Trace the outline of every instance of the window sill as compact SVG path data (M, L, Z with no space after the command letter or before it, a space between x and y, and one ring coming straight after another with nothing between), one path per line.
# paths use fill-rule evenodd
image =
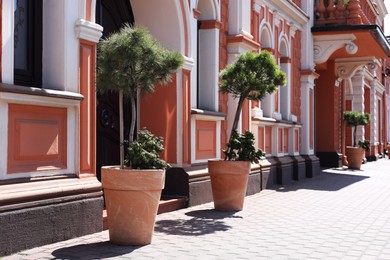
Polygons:
M63 91L48 89L30 87L0 83L0 98L3 98L3 93L20 94L36 96L47 97L58 98L63 99L76 100L80 101L84 99L83 95L76 93L67 91Z
M226 118L226 114L221 112L209 111L207 111L199 109L192 108L191 111L191 115L196 117L199 116L218 117L222 120Z

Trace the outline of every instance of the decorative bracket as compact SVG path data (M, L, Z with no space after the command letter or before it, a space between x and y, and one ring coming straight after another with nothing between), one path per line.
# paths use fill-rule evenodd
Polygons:
M337 78L335 84L338 88L344 79L346 84L345 86L347 92L352 93L352 83L351 79L355 74L357 71L370 64L376 64L376 60L375 57L358 57L356 58L339 58L335 60L335 73Z
M314 63L319 64L326 62L333 53L340 48L345 47L346 52L350 54L354 54L358 51L358 47L353 41L357 38L352 34L342 34L338 35L320 35L314 36Z

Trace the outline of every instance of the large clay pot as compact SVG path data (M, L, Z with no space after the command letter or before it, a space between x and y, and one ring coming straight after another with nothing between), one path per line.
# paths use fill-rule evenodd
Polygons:
M244 200L246 193L248 179L251 167L251 163L247 161L234 161L212 160L208 160L208 168L211 181L214 204L215 209L221 211L239 211L243 209Z
M387 151L388 159L390 159L390 145L387 146Z
M151 243L161 192L164 187L165 177L165 170L144 170L122 169L118 166L106 166L102 168L102 184L104 191L107 215L110 241L115 244L122 245L146 245Z
M353 147L350 146L346 147L346 154L348 162L348 168L352 169L356 169L360 170L364 154L365 154L365 150L363 148L357 147Z

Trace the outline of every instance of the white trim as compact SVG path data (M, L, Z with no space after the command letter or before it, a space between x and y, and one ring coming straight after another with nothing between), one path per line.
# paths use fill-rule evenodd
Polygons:
M84 19L80 19L76 21L75 25L75 29L77 38L86 40L92 42L98 43L102 35L103 27L98 24L87 21Z
M182 165L183 163L183 141L184 143L182 131L183 119L183 108L182 103L183 89L183 71L179 69L176 73L176 94L177 92L176 99L177 112L176 137L176 141L177 139L176 146L177 153L176 158L176 164L174 165Z
M0 143L3 145L0 145L0 179L4 179L6 175L7 170L8 156L8 104L0 99L0 119L1 117L0 124Z
M78 150L79 136L79 124L78 120L79 116L79 108L81 100L73 99L47 97L5 92L0 92L0 116L2 119L0 122L0 141L2 145L0 147L0 179L4 180L11 179L44 176L51 176L61 174L78 174L78 158L79 154ZM65 133L67 137L67 154L66 169L37 171L32 172L28 172L7 174L8 152L8 104L30 105L67 108L67 132ZM80 95L74 94L74 95L78 96Z
M345 47L346 52L349 54L355 54L358 50L358 46L353 42L356 38L356 36L352 34L340 34L336 35L314 35L314 44L313 48L314 52L314 63L319 64L326 62L333 53L340 48Z
M2 59L1 63L2 73L2 83L13 84L14 78L14 0L11 1L2 1L2 47L0 51L2 51Z

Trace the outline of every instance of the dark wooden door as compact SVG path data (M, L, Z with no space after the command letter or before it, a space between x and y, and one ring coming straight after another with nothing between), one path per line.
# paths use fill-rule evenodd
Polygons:
M96 116L97 130L97 138L96 142L97 146L97 152L96 156L97 162L97 176L100 181L100 170L101 166L108 165L118 165L120 162L119 157L119 121L118 98L118 93L105 93L103 94L97 94L97 111ZM96 8L96 22L104 27L103 37L107 37L112 33L118 31L125 23L134 24L134 19L130 3L130 0L98 0ZM129 112L130 106L129 102L125 99L124 106L124 117L125 137L128 136L130 117L131 116Z

